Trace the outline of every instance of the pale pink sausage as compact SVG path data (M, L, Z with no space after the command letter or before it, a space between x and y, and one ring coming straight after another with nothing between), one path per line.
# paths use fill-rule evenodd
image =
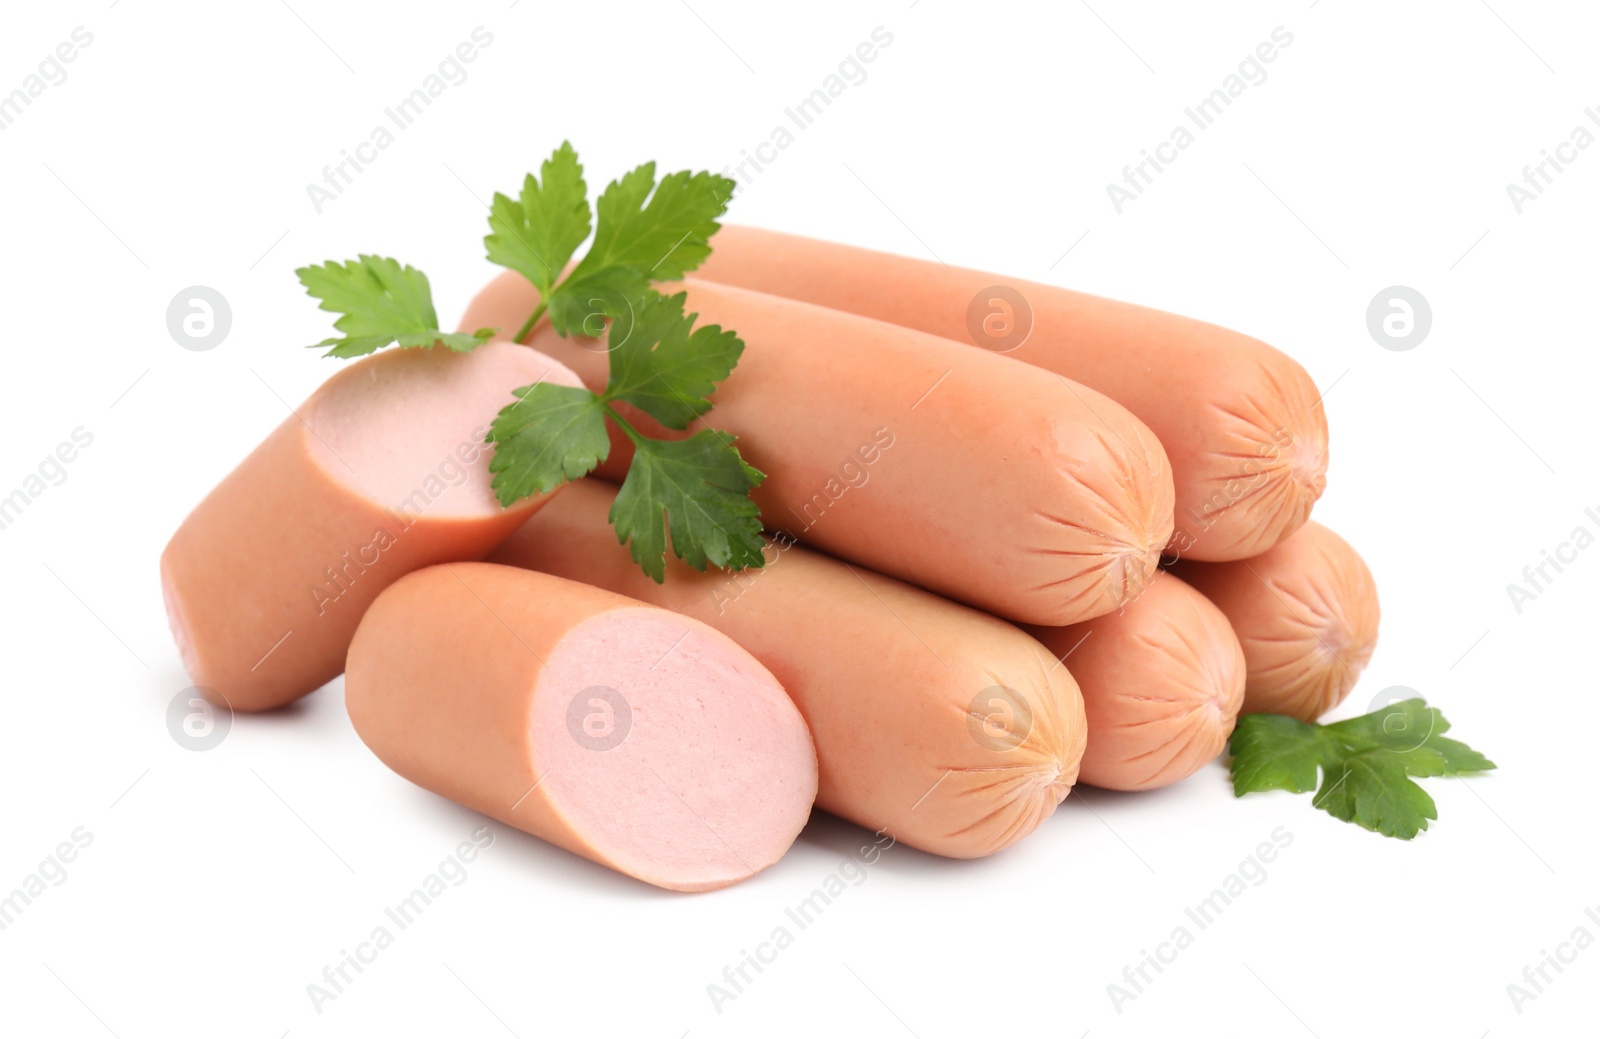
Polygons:
M1107 395L1145 422L1168 450L1176 487L1176 526L1170 551L1187 558L1224 561L1258 554L1300 527L1325 486L1328 430L1317 389L1302 367L1286 355L1254 338L1194 319L1042 284L754 228L724 226L713 240L714 251L696 277L832 307L985 348L1052 371Z
M747 344L738 365L713 396L714 409L698 423L733 433L747 461L769 475L755 495L766 524L838 556L1013 620L1066 624L1107 612L1141 592L1172 529L1172 478L1163 448L1142 424L1107 398L1050 373L893 325L757 293L691 280L665 290L687 289L687 308L703 323L734 329ZM508 271L479 293L463 319L464 325L516 327L534 310L538 294L522 275ZM608 356L592 341L561 338L541 323L531 343L571 366L592 389L604 388ZM632 455L628 443L613 431L613 452L600 474L620 480ZM652 435L663 431L649 418L625 408L629 421Z
M514 401L512 389L542 380L576 386L576 376L558 362L511 343L490 343L464 355L441 349L390 350L340 368L189 514L161 555L161 578L169 621L186 670L209 698L247 712L279 707L318 688L342 672L348 644L367 605L400 575L437 562L481 558L544 502L538 496L503 510L492 494L483 434L499 409Z
M816 755L802 718L771 673L724 635L692 619L557 577L485 562L430 567L400 579L371 605L352 642L346 679L346 706L358 734L382 761L402 776L429 790L609 867L662 888L699 892L736 883L771 865L789 848L808 818L817 787Z
M1078 625L1028 629L1070 667L1082 690L1088 722L1088 740L1080 775L1085 783L1117 790L1147 790L1169 785L1189 776L1223 752L1245 696L1246 658L1224 614L1196 590L1168 574L1158 577L1138 600L1111 614Z
M1244 712L1286 714L1310 723L1344 700L1375 650L1380 616L1377 588L1369 568L1352 547L1332 531L1313 521L1259 557L1227 563L1181 563L1173 570L1207 596L1227 616L1243 647L1247 668Z
M641 573L612 533L606 518L616 488L597 480L584 480L572 485L501 546L490 558L580 580L703 620L731 637L771 669L794 700L813 732L819 764L818 806L900 842L940 855L970 859L999 851L1030 834L1070 792L1084 746L1084 708L1073 678L1041 645L1010 624L911 586L786 542L768 543L766 567L737 574L696 572L673 559L660 586Z

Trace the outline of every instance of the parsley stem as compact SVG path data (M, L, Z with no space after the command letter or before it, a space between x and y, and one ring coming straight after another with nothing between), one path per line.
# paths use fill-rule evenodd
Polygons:
M515 338L515 342L521 343L528 337L537 321L544 313L547 307L547 301L541 300L537 307L518 332Z
M637 445L643 442L646 438L631 426L608 402L603 405L606 412L631 440Z

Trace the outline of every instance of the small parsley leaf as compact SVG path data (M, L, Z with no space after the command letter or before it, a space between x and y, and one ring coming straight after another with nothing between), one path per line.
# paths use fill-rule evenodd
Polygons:
M605 424L605 409L599 398L588 389L542 382L513 391L519 400L499 411L485 439L497 446L488 466L493 476L491 485L503 507L530 495L549 491L565 481L584 477L608 456L610 443Z
M1379 834L1409 840L1438 818L1434 801L1413 779L1486 771L1495 768L1494 763L1467 745L1443 736L1450 726L1441 713L1418 697L1399 701L1362 716L1325 725L1309 724L1280 715L1252 714L1241 717L1229 744L1235 796L1262 790L1285 790L1302 794L1316 788L1313 806Z
M760 484L765 476L744 461L726 434L704 428L685 440L672 441L636 438L634 460L609 513L619 541L628 543L633 559L658 583L664 582L668 524L673 553L703 573L709 563L732 570L762 565L761 523L757 506L749 498L749 492Z
M1410 840L1437 818L1436 804L1424 789L1409 778L1406 764L1389 751L1374 749L1350 756L1335 768L1324 772L1324 781L1312 803L1335 817L1389 837Z
M515 199L496 192L489 217L491 232L484 240L489 260L523 274L540 291L541 298L548 297L562 269L591 233L591 215L582 168L571 145L565 141L541 166L540 178L527 174L519 197Z
M663 176L659 184L655 184L655 164L650 161L608 185L597 202L598 215L595 242L574 274L583 273L609 266L631 266L647 273L654 280L676 280L701 265L711 252L709 241L720 226L715 222L725 211L736 182L708 172L679 171Z
M712 407L708 397L736 365L745 345L736 334L717 325L693 326L697 314L684 314L686 292L668 297L650 291L641 303L627 310L614 321L609 334L610 372L606 397L628 402L671 429L681 430Z
M676 280L701 265L711 252L710 239L721 226L715 221L724 213L736 182L713 173L681 171L665 175L657 185L654 162L643 164L608 185L597 201L594 242L567 279L546 296L552 325L561 336L576 331L574 317L599 306L606 317L619 317L625 304L636 298L651 281Z
M295 272L309 295L320 300L320 309L341 314L333 326L344 335L325 339L311 348L331 347L326 356L346 358L359 357L396 343L402 347L430 347L439 344L460 352L470 351L489 339L496 330L483 328L473 333L447 333L440 330L427 277L422 272L386 257L360 255L357 260L302 267Z
M1320 726L1305 723L1289 716L1266 714L1250 714L1241 718L1231 740L1230 750L1233 755L1233 780L1236 797L1248 792L1277 789L1298 793L1308 792L1316 788L1319 767L1333 761L1335 748Z
M645 276L629 267L611 267L581 276L574 274L561 283L561 287L547 298L551 325L560 335L580 335L595 339L605 335L608 319L624 316L646 292L649 282Z

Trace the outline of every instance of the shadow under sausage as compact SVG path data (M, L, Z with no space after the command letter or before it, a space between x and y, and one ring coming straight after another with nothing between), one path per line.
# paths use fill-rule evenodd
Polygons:
M553 897L575 889L616 898L643 900L661 900L679 897L680 893L661 889L593 862L516 828L416 786L406 783L411 788L403 816L449 834L466 835L481 827L488 827L494 834L494 844L484 852L484 857L500 861L501 868L525 878L528 883L547 887Z

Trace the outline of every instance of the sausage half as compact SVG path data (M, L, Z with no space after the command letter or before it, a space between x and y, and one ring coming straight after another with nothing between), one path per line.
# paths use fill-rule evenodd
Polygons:
M1228 618L1242 644L1247 668L1244 710L1248 713L1279 713L1310 723L1345 699L1370 659L1377 641L1380 613L1376 585L1366 564L1350 545L1332 531L1313 521L1267 552L1253 559L1224 563L1181 563L1173 570L1216 604Z
M651 602L715 626L749 651L777 676L811 727L819 765L818 806L925 851L960 859L989 855L1018 841L1049 817L1074 783L1084 747L1084 708L1075 682L1041 645L1010 624L897 581L781 540L768 543L765 568L738 573L698 573L673 559L660 586L639 571L606 522L615 487L593 479L574 483L499 548L490 559L545 571Z
M1129 409L1155 433L1170 455L1176 489L1176 527L1170 551L1197 560L1230 560L1260 554L1304 523L1325 485L1328 431L1318 392L1305 370L1288 356L1254 338L1200 321L1055 287L764 230L724 225L697 277L841 309L1000 352L1097 390Z
M169 623L187 673L210 699L247 712L280 707L318 688L342 672L349 642L365 609L385 587L412 570L439 562L481 558L543 503L535 497L503 510L491 492L484 432L517 387L543 380L576 386L577 376L556 361L510 343L489 343L465 355L439 348L385 351L340 369L209 494L185 519L162 554L160 572Z
M1171 532L1173 487L1165 452L1148 429L1112 401L1055 375L914 331L807 304L692 280L681 283L700 322L736 330L747 344L737 367L716 391L708 424L736 435L745 458L768 476L755 495L765 523L833 554L1014 620L1062 625L1108 612L1142 591ZM478 294L464 319L465 325L515 327L535 308L537 290L516 272L507 272ZM603 388L609 367L595 342L561 338L545 323L534 334L531 344L570 365L593 390ZM620 480L632 452L613 430L613 452L600 473ZM628 420L653 435L673 435L630 408Z
M623 873L673 891L706 891L741 881L777 861L793 842L808 818L817 788L816 758L804 721L770 672L725 636L698 621L561 578L483 562L428 567L396 582L368 610L351 645L345 686L347 709L361 740L393 771L427 789Z
M1162 575L1135 601L1117 612L1072 627L1028 629L1055 655L1066 659L1082 691L1088 723L1088 742L1080 772L1081 780L1096 786L1129 791L1159 788L1182 780L1222 754L1245 696L1246 662L1240 643L1222 612L1197 591L1171 575Z

